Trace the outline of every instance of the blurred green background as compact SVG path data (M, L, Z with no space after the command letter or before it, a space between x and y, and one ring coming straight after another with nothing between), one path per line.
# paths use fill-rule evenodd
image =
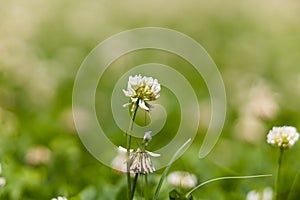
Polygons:
M84 59L97 44L116 33L138 27L153 26L169 28L179 31L193 38L205 48L217 65L223 77L227 94L227 117L221 138L209 156L202 160L198 159L198 152L210 120L210 105L208 92L200 76L194 76L191 66L187 66L183 73L195 85L201 110L201 120L198 134L189 150L172 166L171 170L183 170L196 174L199 184L210 178L227 175L246 175L275 173L278 151L266 143L265 136L274 125L291 125L300 128L299 100L300 96L300 2L295 0L279 1L270 0L262 1L223 1L219 0L205 1L190 0L186 1L175 0L171 1L145 1L131 0L127 1L63 0L40 1L36 0L0 0L0 161L2 165L2 175L6 180L6 184L0 188L0 199L13 200L49 199L61 195L76 199L123 199L122 192L126 183L125 177L100 163L88 153L78 138L72 119L72 87L77 70ZM274 177L257 179L222 181L210 184L194 192L195 199L244 199L250 190L261 190L266 187L273 186ZM108 77L119 77L134 65L150 62L164 63L180 70L187 65L183 60L171 54L148 50L119 58L98 86L108 93L98 95L109 95L113 79ZM288 191L294 181L290 199L299 199L300 179L294 179L300 168L299 154L300 144L296 144L284 157L282 191ZM150 176L149 192L152 193L161 171ZM166 182L162 188L161 199L167 199L168 192L175 187ZM178 110L178 101L170 100L170 113L174 108L174 119ZM169 137L164 137L162 132L158 137L158 146L168 143ZM109 136L113 141L123 134L110 127L113 133ZM177 129L176 123L170 124L168 129ZM109 127L113 122L107 122L105 127ZM108 117L110 111L104 110Z

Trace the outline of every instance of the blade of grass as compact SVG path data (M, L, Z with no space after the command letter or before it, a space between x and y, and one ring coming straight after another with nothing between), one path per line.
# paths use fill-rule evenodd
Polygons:
M273 175L271 174L268 174L264 175L258 175L242 176L236 176L220 177L208 180L200 184L188 192L186 193L185 197L188 198L191 194L193 192L203 186L209 183L214 182L219 180L236 179L240 179L255 178L268 177Z
M293 180L293 182L288 192L287 199L288 200L290 199L290 196L291 190L292 192L296 184L298 177L299 179L300 170L299 170Z
M159 195L160 190L162 186L162 184L171 166L175 160L176 158L186 146L190 141L191 143L191 138L189 138L175 153L169 162L167 166L163 172L159 182L157 186L155 194L153 200L157 200Z

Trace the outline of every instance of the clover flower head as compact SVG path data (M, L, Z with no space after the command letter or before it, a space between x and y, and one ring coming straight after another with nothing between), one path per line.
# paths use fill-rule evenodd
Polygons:
M157 157L161 155L152 152L146 151L142 151L139 147L137 150L130 155L130 171L131 173L140 174L146 174L153 173L155 170L155 168L153 164L152 163L150 156Z
M57 198L53 198L50 200L67 200L67 198L65 197L59 196Z
M267 142L272 145L277 146L281 148L288 148L292 147L299 138L299 134L296 129L295 127L289 126L284 126L280 127L273 127L272 130L270 130L267 136Z
M152 101L158 99L160 96L159 91L160 93L161 88L160 84L159 84L157 79L153 79L152 77L141 76L139 73L139 75L131 76L129 78L127 89L127 90L123 89L125 96L129 97L131 102L123 105L123 106L127 106L132 105L132 107L131 111L134 111L137 105L138 106L147 111L151 110L150 109L150 105L146 102L148 101Z
M182 171L175 171L171 173L170 173L167 178L168 182L173 185L176 186L189 189L195 187L197 183L197 179L195 175L188 172Z

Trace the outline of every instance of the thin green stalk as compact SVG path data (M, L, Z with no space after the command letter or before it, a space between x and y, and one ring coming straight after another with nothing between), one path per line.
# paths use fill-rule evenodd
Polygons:
M175 153L169 162L167 166L163 172L157 187L156 190L153 200L157 200L159 195L160 190L165 177L166 177L167 174L171 166L177 157L186 146L191 140L191 138L189 138Z
M295 186L300 173L300 170L299 170L294 178L293 182L290 188L287 196L287 200L289 200L290 194L292 190L293 192L293 190Z
M259 175L243 176L234 176L224 177L220 177L208 180L200 184L188 192L186 193L185 197L188 198L194 191L207 184L213 182L220 180L231 179L239 179L256 178L267 177L272 176L272 174L269 174L265 175Z
M143 193L144 193L143 195L145 200L148 200L148 192L149 188L148 181L148 174L145 174L144 177L144 188L143 186L144 190ZM147 113L145 110L144 115L144 124L146 127L147 123ZM144 145L142 145L144 151L145 149L146 151L146 146Z
M130 200L132 200L134 196L136 185L138 178L138 173L136 173L135 176L133 184L133 186L131 194Z
M129 159L130 155L131 141L131 135L127 133L126 132L127 140L127 157L128 159L126 167L127 167L127 182L128 190L127 188L128 192L127 190L128 195L128 199L130 199L132 195L131 192L131 183L130 168L130 164ZM130 123L129 132L130 134L133 130L133 126L136 115L138 108L138 100L137 103L136 107L132 116L131 122Z
M280 175L281 169L282 159L284 151L284 148L280 148L280 151L278 160L277 173L275 183L274 189L275 191L275 200L278 200L279 192Z
M148 175L146 174L144 175L145 179L145 183L144 192L144 196L145 200L148 200L148 192L149 188L148 179Z
M128 188L127 191L128 195L128 199L130 199L131 195L131 183L130 168L130 164L129 160L130 154L130 149L131 137L130 135L128 136L127 134L127 157L128 159L126 164L127 170L126 175L127 173L127 184Z

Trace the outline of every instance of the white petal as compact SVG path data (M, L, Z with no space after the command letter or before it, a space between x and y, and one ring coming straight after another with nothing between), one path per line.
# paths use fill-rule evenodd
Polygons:
M131 98L131 101L134 103L136 103L138 99L139 98Z
M149 108L146 106L144 101L142 100L140 100L139 103L139 107L145 110L149 111Z
M118 150L120 150L122 152L127 152L127 149L121 146L118 146ZM133 149L130 149L130 152L133 152Z
M125 104L121 105L124 107L128 107L131 103L127 103Z
M150 156L155 157L159 157L160 155L161 154L150 152L151 151L146 151Z
M118 149L123 152L127 152L127 149L121 146L118 146Z
M129 91L128 91L124 89L122 90L125 96L130 97L130 95Z

